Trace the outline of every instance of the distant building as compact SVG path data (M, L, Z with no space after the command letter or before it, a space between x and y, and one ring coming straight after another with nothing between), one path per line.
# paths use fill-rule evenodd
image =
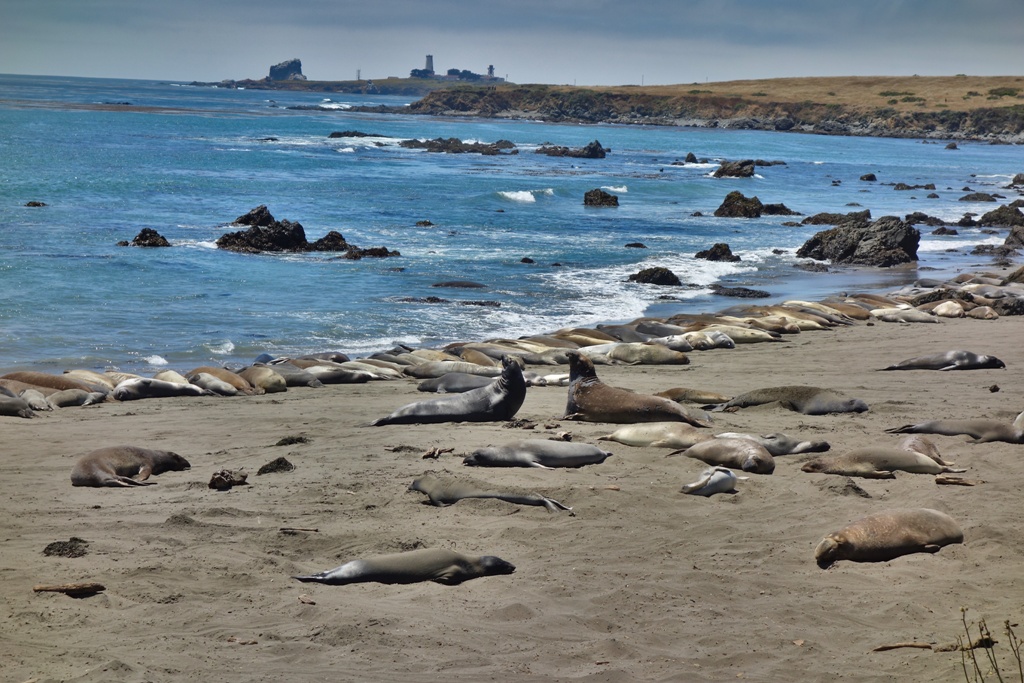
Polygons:
M487 69L487 76L478 74L468 70L448 69L446 73L442 75L437 74L434 69L433 55L426 55L425 66L423 69L414 69L410 71L410 78L435 79L453 81L467 81L472 82L476 81L499 82L504 82L504 78L494 77L494 65L489 65Z

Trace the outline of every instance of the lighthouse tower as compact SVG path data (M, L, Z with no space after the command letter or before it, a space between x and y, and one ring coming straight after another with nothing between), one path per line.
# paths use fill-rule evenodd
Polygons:
M434 74L433 55L426 55L425 70L432 75Z

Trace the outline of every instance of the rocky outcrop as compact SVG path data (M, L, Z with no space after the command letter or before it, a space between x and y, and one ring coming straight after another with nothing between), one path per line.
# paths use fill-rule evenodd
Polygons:
M988 193L980 192L974 192L959 198L959 201L972 202L996 202L997 198Z
M582 148L571 148L563 146L548 145L546 144L539 147L535 153L558 157L582 158L595 159L604 158L611 150L603 147L599 141L594 140Z
M1024 214L1012 205L1004 205L982 215L977 221L978 226L991 227L1010 228L1020 226L1024 226Z
M171 247L169 241L152 228L143 228L131 242L125 241L121 241L116 244L119 246L150 247Z
M609 193L599 188L595 188L586 192L584 196L584 206L607 207L617 207L619 204L617 196Z
M804 218L801 222L802 225L838 225L850 221L856 221L866 223L871 220L870 210L865 210L858 212L851 212L846 214L825 212L820 213Z
M733 254L728 244L724 243L716 243L709 249L700 251L695 254L695 258L703 259L711 261L726 262L737 262L742 259L738 256Z
M402 140L399 145L406 148L424 149L429 152L457 154L464 153L476 153L484 155L513 154L519 154L515 144L507 140L500 140L494 143L465 142L455 137L451 138L438 138L431 140L420 140L416 139Z
M762 204L758 197L747 198L740 191L733 191L727 195L720 206L713 214L717 217L748 218L758 218L762 215L801 215L791 210L783 204Z
M796 252L798 257L830 261L834 264L845 264L888 267L916 261L920 232L895 216L885 216L867 225L856 219L841 224L834 228L817 233Z
M218 248L243 253L287 252L292 253L319 252L345 252L343 258L356 260L368 256L379 257L400 256L399 251L391 251L384 247L362 249L348 243L338 231L331 231L321 238L313 242L307 240L303 226L299 223L286 220L278 221L270 213L265 205L261 205L233 221L237 225L251 226L246 230L223 234L216 242Z
M727 287L717 284L713 284L709 286L714 295L738 298L766 298L771 296L770 292L763 290L758 290L745 287Z
M663 267L651 267L643 270L635 274L630 275L628 279L631 282L668 286L681 286L681 280L670 269Z
M713 177L717 178L728 177L753 177L755 170L755 163L753 159L736 161L723 161L718 169L713 173Z
M305 81L307 77L302 74L301 60L294 58L269 67L269 80L276 81L283 81L292 80Z

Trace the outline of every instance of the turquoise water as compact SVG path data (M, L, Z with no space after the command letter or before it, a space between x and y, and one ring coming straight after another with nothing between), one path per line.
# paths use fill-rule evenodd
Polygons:
M821 296L840 290L898 285L914 278L915 272L844 271L814 275L793 269L795 250L819 228L781 226L788 218L718 219L710 215L733 189L805 213L870 209L874 217L920 211L955 222L966 211L985 212L996 205L959 202L964 187L997 193L1021 169L1019 147L962 143L956 151L918 141L678 128L561 125L483 120L457 120L351 112L346 105L405 104L404 98L203 88L148 81L0 76L0 367L117 368L134 372L212 362L247 362L260 353L289 354L335 349L361 355L399 343L424 344L521 334L655 314L726 308L737 301L709 295L708 284L766 288L774 299ZM359 247L385 246L403 253L398 259L337 260L331 255L241 255L216 250L214 243L231 221L262 203L277 217L302 223L311 241L335 229ZM963 229L958 237L932 237L924 227L919 266L943 270L985 267L986 260L966 255L977 243L1001 243L1004 236ZM489 142L508 138L521 149L515 156L446 155L400 148L399 139L438 137ZM581 147L595 138L613 151L603 160L553 158L532 153L542 143ZM718 159L780 159L787 165L760 168L753 179L713 179ZM667 266L693 287L670 290L625 282L629 274L653 265ZM694 259L692 254L722 240L744 259L738 264L716 264ZM173 249L117 248L147 226L171 241ZM582 194L599 186L619 196L618 209L585 208ZM895 192L894 183L936 183L938 199L926 199L926 191ZM464 290L431 288L445 280L473 280L487 288ZM342 129L372 133L372 138L328 138ZM672 166L691 150L708 164ZM441 296L450 302L428 305L403 299ZM334 107L324 112L287 108L313 104ZM92 105L131 102L111 112ZM878 184L857 180L868 171L878 175ZM501 306L460 305L481 299ZM23 206L32 200L47 203L42 209ZM623 248L639 240L647 249Z

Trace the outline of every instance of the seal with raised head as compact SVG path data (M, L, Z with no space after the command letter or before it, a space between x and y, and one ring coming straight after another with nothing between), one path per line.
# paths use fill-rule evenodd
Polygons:
M819 457L804 463L801 468L803 472L855 476L869 478L895 478L895 471L901 471L934 475L944 473L963 473L965 469L956 469L947 465L941 465L928 455L903 448L882 446L861 447L839 455Z
M775 468L774 459L769 451L758 442L743 438L722 438L716 437L696 444L684 450L675 452L669 455L681 454L704 462L710 465L741 469L746 472L761 474L771 474Z
M599 379L591 359L577 351L573 350L568 352L570 371L567 406L563 419L596 422L625 423L672 421L682 421L698 427L708 427L709 423L707 416L699 411L693 411L669 399L651 395L638 394L626 389L609 386Z
M934 434L951 436L966 435L974 439L973 443L1004 442L1014 444L1024 444L1024 411L1017 416L1012 425L994 420L984 418L964 420L934 420L887 429L886 433L907 434Z
M685 449L695 444L714 437L706 430L699 429L687 423L675 421L667 422L652 422L631 424L620 428L609 434L598 437L598 440L614 441L632 447L648 447L679 449Z
M350 561L336 568L310 575L291 577L299 581L338 585L366 582L375 582L387 584L408 584L426 581L432 581L445 585L457 585L465 581L481 577L512 574L516 566L495 556L469 556L447 549L420 549L407 552L384 555Z
M87 453L78 459L71 473L72 485L96 487L113 486L139 486L156 484L146 480L152 475L160 474L164 472L190 469L190 463L183 457L173 452L130 446L114 446L101 448Z
M535 493L523 493L512 491L495 491L478 482L439 478L430 473L426 473L412 482L409 491L417 491L427 495L430 503L439 507L448 506L468 498L495 499L519 505L544 506L552 513L560 510L571 511L571 508L557 501Z
M373 421L372 426L399 424L431 423L469 421L473 422L510 420L517 413L525 400L527 387L520 361L512 356L505 356L502 360L502 374L488 385L461 393L423 400L405 405L389 415Z
M982 369L1000 369L1006 367L1004 362L995 356L979 354L964 350L954 350L943 353L919 356L901 361L881 369L886 371L899 370L936 370L941 371Z
M867 404L862 399L845 397L831 390L810 386L791 385L758 389L741 394L724 403L704 407L709 410L725 410L731 408L744 408L778 402L784 408L809 415L822 415L832 413L863 412L869 409Z
M963 542L963 532L959 525L946 513L927 508L906 508L889 510L869 515L825 537L815 549L815 558L819 567L826 569L839 560L848 560L858 562L885 562L904 555L921 552L936 553L942 546Z
M735 485L740 480L745 480L749 477L739 477L727 467L716 466L704 470L697 481L683 486L680 491L687 494L708 497L718 493L736 493Z
M469 466L498 467L574 468L592 464L602 463L611 453L589 444L545 439L529 439L513 442L502 446L479 448L464 459L463 463Z
M729 432L715 435L719 438L744 438L756 441L766 448L773 457L811 452L822 452L829 451L831 447L827 441L821 441L801 440L783 433L776 433L761 435Z

